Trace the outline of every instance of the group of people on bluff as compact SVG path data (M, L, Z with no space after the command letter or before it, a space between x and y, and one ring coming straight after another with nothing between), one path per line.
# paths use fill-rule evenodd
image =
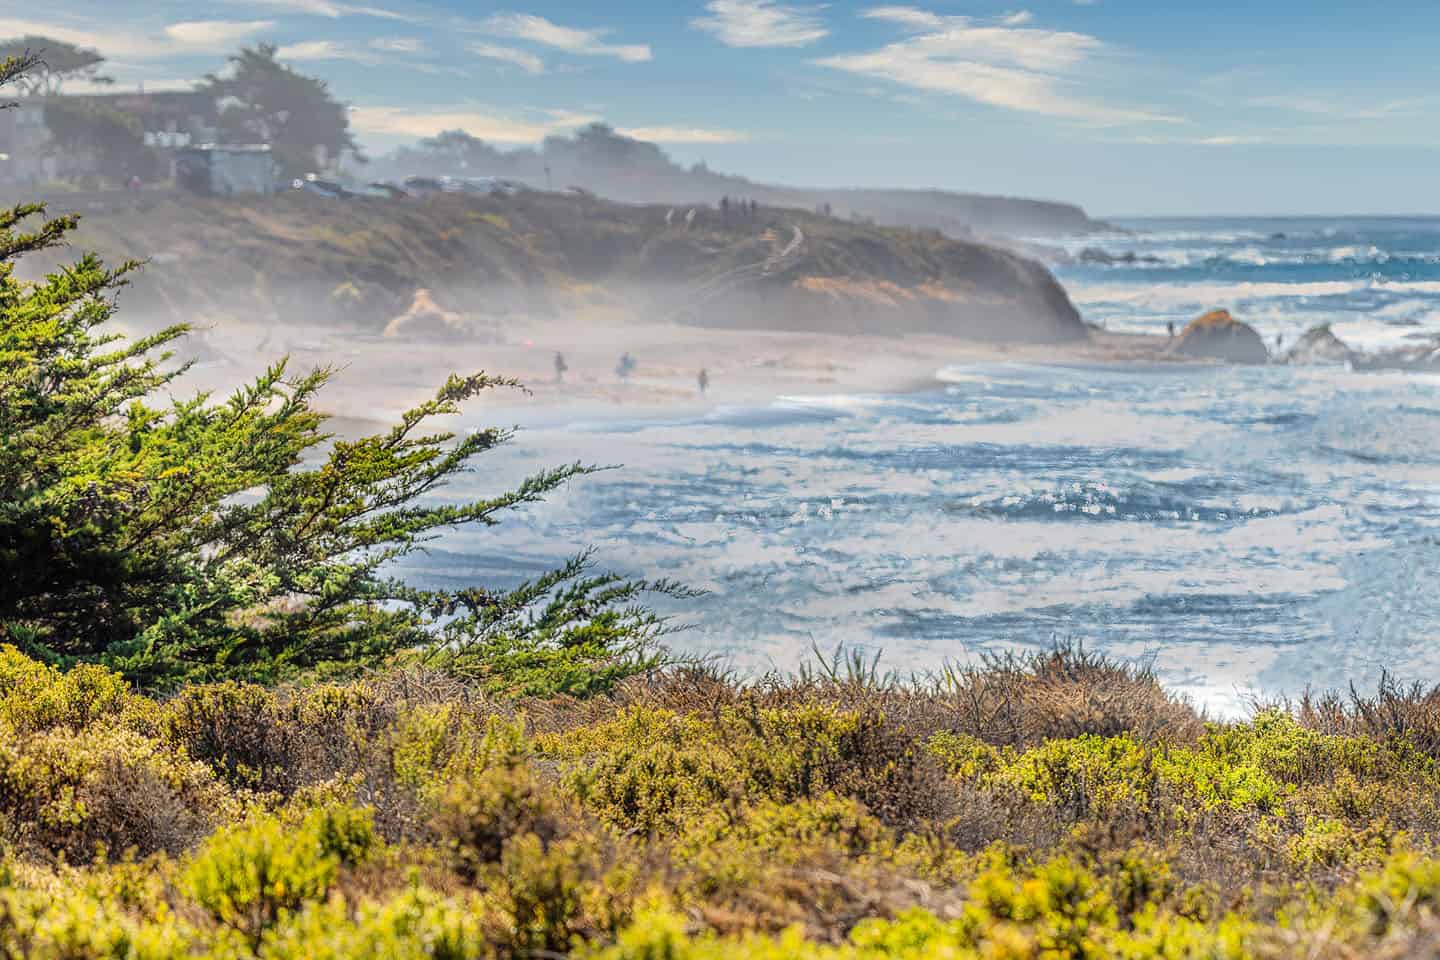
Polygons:
M623 381L628 381L637 367L637 363L633 356L627 351L621 355L615 370L616 375ZM553 362L556 382L563 382L565 374L569 369L563 353L556 351ZM703 395L707 393L710 382L710 377L706 368L701 368L697 375L697 385L699 393Z

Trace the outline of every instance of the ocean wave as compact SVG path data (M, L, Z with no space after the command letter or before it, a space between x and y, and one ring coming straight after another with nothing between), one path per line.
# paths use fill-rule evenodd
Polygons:
M1278 506L1246 506L1238 503L1226 504L1207 503L1197 499L1182 485L1140 484L1127 489L1106 483L1075 483L1048 490L1026 491L995 497L978 496L946 505L943 509L950 514L1010 520L1099 521L1226 524L1281 515Z
M1068 288L1072 301L1082 305L1117 304L1177 307L1239 302L1248 300L1319 297L1345 297L1377 286L1372 281L1329 280L1312 282L1258 281L1241 283L1213 281L1183 283L1107 284L1072 283ZM1403 286L1417 288L1429 286L1434 290L1414 289L1415 293L1440 292L1440 282L1435 283L1383 284L1386 289L1397 290Z
M1391 251L1373 244L1301 249L1279 249L1253 245L1237 247L1220 246L1137 248L1106 251L1118 261L1101 266L1125 269L1155 270L1201 268L1220 269L1228 267L1292 267L1305 266L1432 267L1440 265L1440 251ZM1140 258L1132 262L1118 259L1133 251ZM1094 263L1079 263L1080 267L1095 267Z

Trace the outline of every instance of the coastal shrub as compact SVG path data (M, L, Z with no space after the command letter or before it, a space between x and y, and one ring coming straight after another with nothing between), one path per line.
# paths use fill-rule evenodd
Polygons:
M432 427L480 393L515 383L481 373L448 378L432 399L405 412L387 432L352 440L334 438L315 404L333 370L324 367L296 376L282 359L227 397L168 398L184 368L166 350L188 331L180 325L129 341L109 326L118 292L139 264L108 268L89 254L37 281L23 280L16 268L23 256L59 247L78 224L75 216L44 220L42 204L0 210L0 640L54 666L101 664L148 689L173 690L188 682L234 679L272 682L314 672L350 672L407 654L507 693L590 695L658 664L666 622L639 604L646 592L685 593L671 582L635 582L592 572L586 555L513 590L415 588L386 572L435 534L458 527L494 525L508 511L538 501L589 469L577 464L539 471L508 492L470 503L437 500L446 482L512 437L507 429L479 429L459 435ZM0 84L20 78L34 63L8 59L0 69Z
M218 923L236 932L257 947L266 931L308 902L322 900L336 881L341 867L360 863L377 849L370 813L340 806L314 810L298 823L287 823L275 816L261 815L217 832L191 858L184 874L184 891Z
M85 890L44 891L12 888L0 890L0 955L38 960L179 960L194 956L193 930L181 920L163 911L151 918L140 917L112 898L98 897Z
M1387 673L1382 678L1374 696L1363 696L1352 687L1347 694L1306 692L1294 711L1299 724L1319 732L1340 735L1364 736L1381 743L1404 744L1433 759L1440 759L1440 686L1427 686L1417 682L1405 685Z
M1440 943L1440 873L1434 811L1440 790L1430 757L1394 738L1320 732L1273 710L1181 740L1087 735L996 747L968 733L933 729L946 694L907 706L895 688L824 685L805 678L748 687L713 674L629 682L618 699L492 701L475 685L408 672L271 689L228 683L193 687L164 702L140 695L103 667L63 671L0 649L0 950L32 957L577 956L828 957L1088 957L1173 958L1402 957ZM715 693L709 710L692 700L703 689Z
M292 920L265 933L260 953L268 960L350 960L361 957L384 958L388 960L468 960L489 955L477 912L468 898L449 898L423 887L409 890L383 902L363 901L355 905L338 896L309 904Z
M477 883L482 930L495 955L503 957L529 957L569 952L584 942L609 940L628 923L643 892L641 867L630 850L616 849L596 835L576 835L547 845L539 836L527 832L508 839L499 861L481 873Z
M1189 702L1165 690L1150 669L1112 661L1069 645L1040 652L986 657L976 666L946 669L937 680L937 690L951 707L947 728L950 732L965 733L996 745L1027 745L1054 738L1134 736L1146 741L1186 742L1203 734L1203 719Z
M279 736L278 705L274 693L264 687L229 681L221 684L189 686L161 706L159 724L163 736L215 770L230 786L277 790L288 778L282 771L286 764L287 752Z
M491 766L449 783L432 802L433 812L430 822L432 833L447 845L459 874L473 883L487 865L502 861L507 843L515 837L534 837L546 848L574 830L575 815L569 804L551 785L541 780L530 766L521 762Z
M158 851L181 852L222 819L234 804L207 766L166 749L160 742L129 729L106 724L95 724L80 729L60 728L26 735L0 726L0 807L6 836L15 843L62 855L73 862L85 862L104 849L118 854L131 849L142 854Z
M890 833L856 801L829 794L815 799L781 803L767 801L739 810L716 810L695 820L671 846L672 863L682 871L675 881L676 892L714 928L729 933L750 930L777 930L800 923L809 935L823 939L845 931L861 919L914 904L913 891L897 885L888 858L894 842Z
M860 800L882 823L903 828L943 809L952 797L938 763L921 745L877 711L853 712L822 704L807 704L781 709L763 709L754 704L725 710L712 721L639 706L622 710L615 719L574 733L539 738L543 751L572 761L571 784L583 801L609 823L641 833L674 832L689 813L717 804L765 799L791 801L832 792Z
M29 733L60 728L80 729L93 722L104 720L141 728L150 727L157 711L154 701L136 695L122 677L104 668L88 666L64 672L30 658L9 644L0 644L0 720L18 732Z

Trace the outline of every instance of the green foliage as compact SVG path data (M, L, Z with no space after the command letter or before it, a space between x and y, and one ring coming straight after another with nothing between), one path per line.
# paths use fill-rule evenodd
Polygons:
M10 60L20 63L30 61L24 70L10 74L0 71L0 87L13 82L26 97L49 96L59 93L65 81L80 80L103 84L112 82L112 78L99 73L106 59L97 51L80 47L54 38L35 35L26 35L22 37L0 41L0 63Z
M339 807L315 810L298 824L289 824L273 816L261 816L218 832L193 856L185 872L185 891L216 920L257 946L265 932L309 901L322 901L336 880L341 866L360 863L374 851L376 840L368 813Z
M1429 956L1440 910L1440 821L1432 760L1398 740L1320 733L1278 714L1215 725L1187 743L1089 734L997 749L942 725L956 716L939 696L815 677L745 689L686 670L627 687L622 701L491 701L479 685L411 672L274 690L230 682L192 689L161 703L135 692L114 672L89 665L66 672L0 648L0 954L41 958L518 957L1046 960Z
M743 712L728 708L711 722L662 710L636 708L622 712L615 720L562 737L541 739L541 750L552 755L584 760L571 776L575 791L601 818L625 831L674 833L686 819L718 804L767 799L786 802L819 796L837 789L860 797L885 821L905 821L929 800L910 788L932 771L930 757L912 743L905 743L880 713L848 711L827 703Z
M355 906L338 897L309 904L293 921L267 934L262 953L269 960L350 960L364 956L392 960L465 960L488 956L477 913L463 900L455 901L422 888L404 892L385 902L363 902Z
M62 99L56 98L45 105L45 122L56 148L66 153L88 153L93 156L99 174L115 182L127 182L134 176L146 181L155 180L160 172L161 160L157 153L144 143L143 128L135 117L101 103L72 98Z
M280 173L287 181L336 163L344 152L359 152L349 128L348 107L334 99L325 82L299 73L277 60L277 46L262 43L253 48L246 48L229 58L229 68L224 73L207 76L203 90L226 105L220 116L221 133L227 143L269 143Z

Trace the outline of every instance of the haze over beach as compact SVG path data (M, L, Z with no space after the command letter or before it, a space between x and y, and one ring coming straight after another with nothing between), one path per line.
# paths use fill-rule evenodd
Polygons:
M0 1L0 954L44 958L569 958L580 960L1143 960L1401 959L1440 956L1440 222L1435 52L1440 6L1091 0L899 3L743 0L505 5L457 0L131 0Z

